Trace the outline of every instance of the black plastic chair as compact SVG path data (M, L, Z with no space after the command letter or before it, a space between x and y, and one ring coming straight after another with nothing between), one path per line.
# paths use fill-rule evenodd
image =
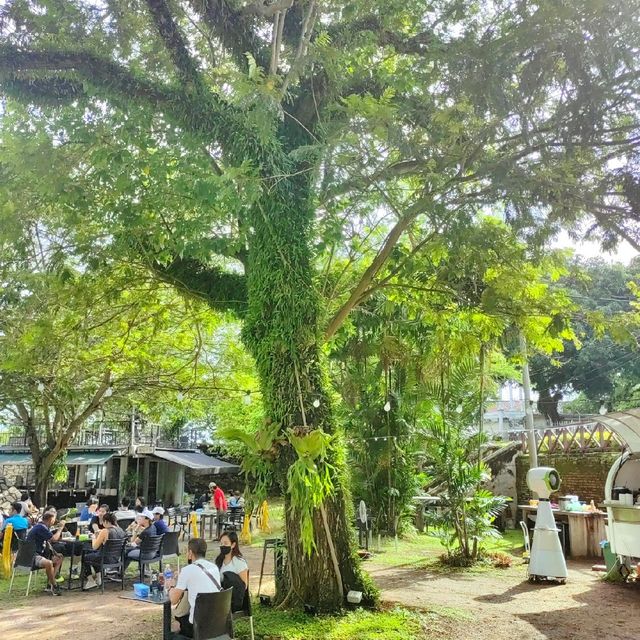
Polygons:
M201 593L197 595L194 612L194 640L229 640L234 638L233 620L231 612L232 588L212 593Z
M135 519L133 518L123 518L117 520L118 526L124 531L133 523Z
M152 536L144 538L139 547L140 553L139 557L131 560L139 564L139 577L140 583L144 583L144 571L146 566L158 563L160 572L162 572L163 566L162 549L164 535Z
M166 510L167 523L170 528L172 525L176 525L178 524L177 519L176 509L173 507L171 507Z
M169 531L164 534L162 546L162 558L163 562L169 559L175 559L177 563L177 569L180 570L180 561L179 538L181 532L179 531Z
M190 519L191 511L188 506L184 506L179 508L177 515L178 520L177 523L180 527L182 532L182 537L190 538L191 534L191 517Z
M11 594L13 584L16 571L29 572L29 577L26 592L26 596L28 596L31 584L32 577L39 569L33 566L36 550L35 542L32 541L20 540L16 557L14 561L12 573L8 593Z
M119 570L121 574L121 589L124 590L125 586L124 581L125 577L124 562L125 548L127 540L123 539L114 539L105 541L101 548L99 571L101 576L101 591L104 595L105 573L105 569L114 570ZM82 559L82 563L83 568L81 572L82 577L81 584L81 588L84 588L85 578L84 580L85 572L84 573L85 556L90 551L83 551ZM108 559L117 558L116 562Z

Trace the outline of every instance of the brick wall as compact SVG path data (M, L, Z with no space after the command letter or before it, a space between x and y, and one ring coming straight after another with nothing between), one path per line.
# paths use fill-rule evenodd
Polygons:
M588 503L591 499L597 504L604 500L604 489L608 473L613 463L620 454L612 453L592 453L561 455L538 455L538 465L553 467L558 471L562 481L561 487L558 495L578 495L580 500ZM531 496L530 492L526 484L526 476L529 466L529 457L525 455L516 459L518 504L527 503Z

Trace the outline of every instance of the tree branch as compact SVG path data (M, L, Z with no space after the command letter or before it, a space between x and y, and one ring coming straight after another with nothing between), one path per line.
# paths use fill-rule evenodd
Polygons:
M183 85L187 90L202 89L202 78L195 62L188 49L187 44L176 23L169 7L165 0L146 0L147 4L159 34L162 39L171 58L178 70Z
M208 267L193 258L176 258L169 265L163 265L157 262L152 263L151 267L156 275L163 281L176 287L186 293L201 299L214 309L224 311L231 311L242 317L246 311L247 299L246 279L243 274L228 272L215 266Z
M325 331L325 339L329 340L337 331L344 322L352 310L360 303L363 295L386 262L400 238L420 213L422 213L431 202L431 198L425 197L415 202L391 229L376 256L352 291L348 299L332 318Z
M257 64L265 69L269 68L269 53L264 41L259 38L253 24L253 16L235 8L226 0L190 0L189 4L201 17L211 31L221 42L225 49L231 52L239 66L245 67L247 63L246 54L250 53L255 59Z

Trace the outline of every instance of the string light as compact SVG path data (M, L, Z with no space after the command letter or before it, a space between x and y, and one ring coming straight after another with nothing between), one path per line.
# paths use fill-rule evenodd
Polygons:
M386 413L390 412L391 408L391 403L388 401L387 401L384 406L383 408Z
M108 397L112 396L113 392L113 391L112 387L108 387L105 391L103 396Z
M247 390L243 398L243 402L246 406L250 405L252 401L251 392L252 391Z
M176 396L177 401L180 402L184 399L184 395L182 392L178 392Z
M316 398L315 400L314 398L313 404L312 402L314 408L319 408L321 403L320 404L320 400Z
M462 414L463 410L463 408L462 404L459 404L456 408L456 413L461 414Z
M41 380L37 385L37 390L41 393L43 393L45 389L45 386L43 382Z

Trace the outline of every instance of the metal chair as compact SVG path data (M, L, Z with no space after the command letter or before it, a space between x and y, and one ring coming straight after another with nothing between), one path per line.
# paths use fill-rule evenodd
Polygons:
M162 546L162 558L163 562L169 559L176 559L178 571L180 568L180 557L179 542L180 530L175 531L170 531L164 534Z
M139 547L140 553L138 558L131 558L132 562L137 562L139 566L139 579L140 583L144 583L144 573L147 566L158 563L160 572L163 569L162 546L164 535L158 536L151 536L144 538Z
M178 525L176 509L173 507L171 507L166 510L167 523L170 528L173 525Z
M101 591L104 595L105 573L106 569L120 570L121 574L121 589L124 590L124 580L125 576L124 563L125 546L127 541L124 537L123 539L106 540L100 550L100 562L99 569L101 577ZM84 579L85 573L82 569L81 587L84 587ZM85 563L85 557L87 553L83 551L82 562L83 568ZM109 558L117 558L117 561L109 561Z
M177 523L180 527L182 532L182 537L190 538L191 532L191 521L190 517L191 511L188 506L182 506L177 511Z
M32 578L39 569L34 567L34 559L36 555L36 549L35 542L31 541L26 541L20 540L17 553L14 562L8 593L11 594L13 584L16 571L29 572L29 575L26 592L26 596L28 597Z
M230 640L234 638L233 621L231 610L232 588L212 593L199 593L196 598L194 613L194 640Z

